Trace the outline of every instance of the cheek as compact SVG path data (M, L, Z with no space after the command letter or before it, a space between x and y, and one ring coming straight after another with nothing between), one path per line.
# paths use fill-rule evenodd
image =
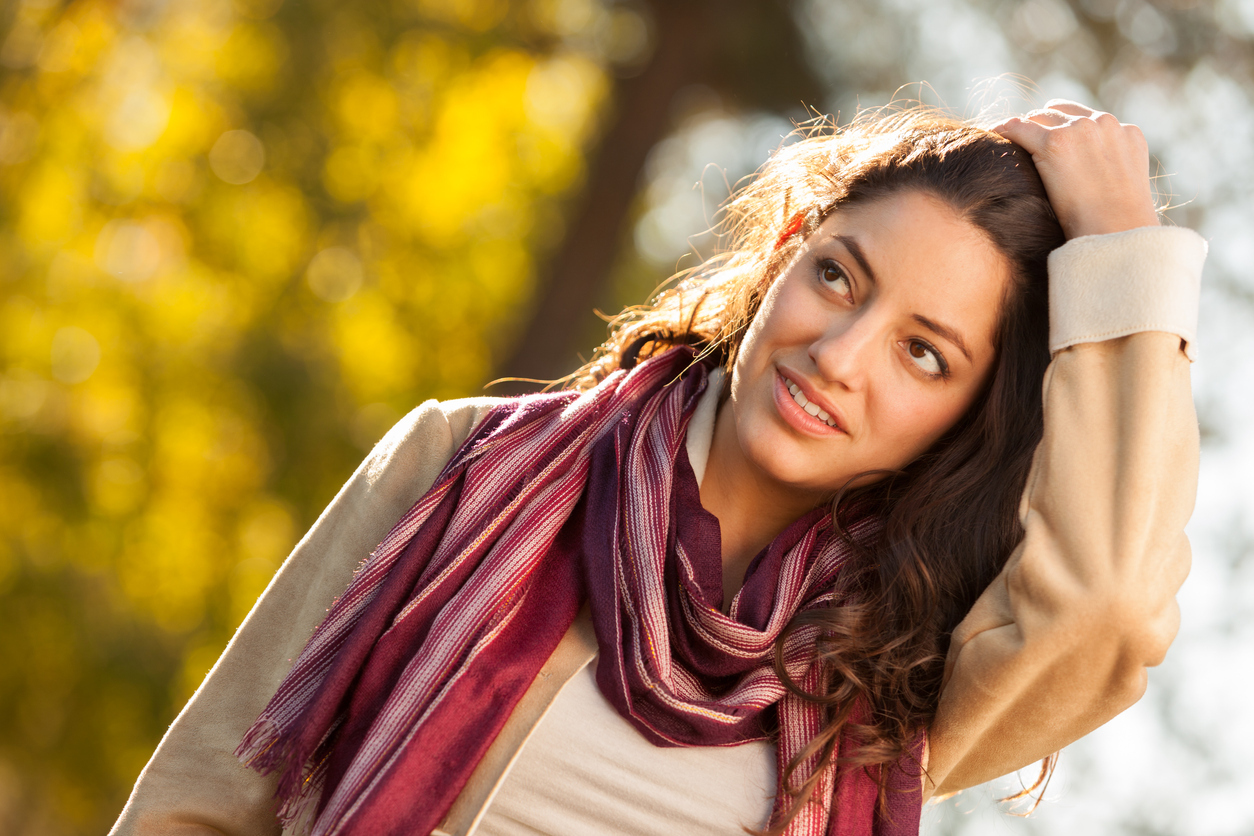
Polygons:
M757 353L764 338L763 333L771 318L771 314L774 307L774 292L772 288L767 294L746 328L738 349L736 367L749 364L751 358Z
M786 276L781 278L771 287L747 330L742 346L742 353L768 354L782 347L793 348L799 345L807 345L821 334L823 325L822 314L800 279Z
M914 460L957 423L965 412L969 402L966 398L939 398L918 392L900 392L888 393L877 401L880 407L873 419L874 425L883 430L879 437L883 454L893 461L893 467L902 467Z

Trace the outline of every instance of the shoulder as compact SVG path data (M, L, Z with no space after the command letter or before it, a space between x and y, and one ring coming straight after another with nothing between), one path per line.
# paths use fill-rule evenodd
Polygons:
M410 493L418 486L423 493L433 483L447 461L487 413L506 399L489 397L474 397L445 401L429 400L419 405L398 422L376 445L361 467L361 474L374 491L389 492L390 487Z
M507 399L490 397L471 397L445 401L427 400L415 408L393 426L375 448L375 453L386 452L417 442L445 439L456 445L464 441L471 431L493 407L502 403Z

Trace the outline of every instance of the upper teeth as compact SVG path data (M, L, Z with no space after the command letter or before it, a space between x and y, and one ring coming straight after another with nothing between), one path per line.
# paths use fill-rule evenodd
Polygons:
M808 401L799 386L788 379L783 378L790 393L797 404L810 415L818 418L831 427L836 427L836 424L829 414L824 411L816 404Z

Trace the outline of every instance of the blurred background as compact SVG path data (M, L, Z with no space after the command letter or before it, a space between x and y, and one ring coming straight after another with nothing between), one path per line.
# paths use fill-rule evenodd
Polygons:
M992 800L1018 788L1014 775L929 808L925 834L1254 834L1254 712L1254 526L1246 468L1254 464L1254 439L1241 433L1254 419L1254 211L1254 0L355 0L10 0L0 10L0 834L103 834L154 746L293 544L385 429L421 400L477 394L496 376L554 377L571 370L605 334L595 313L642 301L659 281L711 252L705 230L732 183L761 164L808 107L846 119L913 81L904 93L972 115L990 104L1016 112L1059 95L1095 104L1146 130L1174 222L1199 229L1210 241L1195 386L1204 439L1199 507L1190 528L1196 567L1181 595L1184 629L1142 703L1067 752L1039 810L1020 820Z

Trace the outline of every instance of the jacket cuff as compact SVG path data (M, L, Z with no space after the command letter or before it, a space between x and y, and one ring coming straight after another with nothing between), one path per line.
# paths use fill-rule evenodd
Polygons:
M1196 335L1202 266L1208 249L1207 242L1193 230L1176 227L1145 227L1117 233L1079 237L1049 254L1050 354L1077 344L1107 340L1144 331L1163 331L1180 336L1187 359L1196 360Z

